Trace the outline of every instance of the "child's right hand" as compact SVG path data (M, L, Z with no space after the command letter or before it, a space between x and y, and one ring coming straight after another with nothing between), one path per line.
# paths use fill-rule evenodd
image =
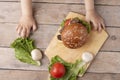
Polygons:
M20 36L24 38L27 37L29 37L31 29L33 32L37 29L37 28L35 19L31 16L22 16L20 19L19 23L16 30L19 35Z
M101 32L103 28L104 30L105 28L105 26L103 18L94 10L89 10L91 11L87 11L86 15L86 19L87 21L92 23L93 25L93 29L98 31Z

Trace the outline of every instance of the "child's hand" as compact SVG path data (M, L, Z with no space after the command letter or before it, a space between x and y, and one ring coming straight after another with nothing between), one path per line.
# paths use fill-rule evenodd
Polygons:
M24 37L22 38L27 37L28 37L30 33L31 29L33 32L37 29L36 23L33 17L31 16L22 16L17 27L16 31L18 32L19 36Z
M99 31L99 32L103 29L101 28L105 29L105 26L104 21L100 15L94 10L90 10L92 11L88 11L86 14L86 19L87 21L92 23L93 25L93 29Z

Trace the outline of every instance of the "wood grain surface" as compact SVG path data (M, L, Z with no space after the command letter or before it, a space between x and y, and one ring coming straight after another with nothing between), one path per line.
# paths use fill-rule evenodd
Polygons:
M76 4L84 3L84 0L73 0L75 1L71 0L31 0L34 2L41 2L50 3L48 4L53 3L59 3L63 4L68 3L75 3L73 4L77 3ZM109 5L120 5L120 0L110 0L112 1L106 0L95 0L95 4ZM0 1L5 2L11 1L10 2L16 1L17 2L21 0L0 0Z
M66 16L70 11L71 13L71 11L80 13L85 14L85 10L84 5L68 4L55 4L39 3L34 3L33 5L35 17L37 21L38 24L60 24L61 22ZM0 14L0 22L5 23L7 22L12 23L18 23L19 19L21 15L20 3L16 2L0 2L0 4L2 7L0 11L1 11ZM100 13L102 17L104 17L106 25L107 26L115 26L119 27L120 23L119 20L120 22L120 10L119 6L109 6L100 5L96 6L97 11Z
M13 49L9 48L10 43L18 37L18 35L15 30L16 30L16 27L18 24L19 19L21 15L20 3L19 1L21 0L0 0L0 60L0 80L47 80L48 76L47 65L48 67L49 62L46 56L44 54L44 57L42 61L43 65L39 67L37 67L23 63L19 62L14 56L14 52ZM87 71L83 78L79 78L78 80L119 80L120 78L120 33L120 0L95 0L96 8L96 9L101 16L104 17L105 22L107 27L106 29L109 35L109 37L99 53L98 54L92 64ZM33 0L33 8L36 20L37 20L38 25L39 29L31 36L35 40L35 44L44 51L48 45L50 41L56 32L60 23L65 17L68 13L72 11L80 13L85 14L84 1L85 0L37 0Z
M48 76L48 72L46 71L28 71L14 70L1 70L0 73L0 79L5 80L9 80L7 79L12 80L47 80L49 75ZM76 80L89 80L87 79L92 80L94 79L95 80L119 80L120 78L120 74L113 74L105 73L101 74L95 73L87 73L83 76L85 77L79 78ZM7 75L8 74L10 75Z

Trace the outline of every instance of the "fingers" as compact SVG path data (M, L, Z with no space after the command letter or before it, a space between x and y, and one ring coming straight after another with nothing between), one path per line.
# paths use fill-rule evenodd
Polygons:
M23 17L23 15L20 19L18 27L17 26L16 30L18 33L20 37L25 37L23 38L28 37L29 37L30 32L31 30L34 31L37 29L36 22L32 16L30 17Z
M98 32L101 32L102 31L102 27L100 23L98 25Z
M105 26L104 22L101 22L102 27L105 31Z
M36 24L33 24L32 31L33 29L33 32L37 30L37 28Z
M17 25L19 26L16 28L16 30L20 37L26 38L24 37L29 37L31 29L31 27L34 32L37 28L36 25L30 26Z
M18 26L16 30L19 35L21 34L23 28L22 25L18 25Z
M20 36L24 38L26 37L26 28L24 27L21 32Z
M28 37L29 37L30 32L30 28L28 28L27 27L25 36Z
M86 20L88 23L92 23L93 29L98 31L99 32L103 31L101 30L106 28L105 27L105 26L103 18L98 14L95 12L94 13L88 14L86 14Z
M97 30L98 27L98 23L94 21L92 21L93 25L93 29L96 30Z
M18 28L17 26L16 30L19 36L25 38L26 37L26 33L27 29L22 25L18 25Z
M99 32L103 31L101 30L104 29L105 31L105 25L103 21L98 21L100 22L96 21L92 21L93 27L93 29L98 31Z
M17 32L20 26L19 24L16 29Z
M86 20L89 24L90 23L90 19L87 17L86 16Z

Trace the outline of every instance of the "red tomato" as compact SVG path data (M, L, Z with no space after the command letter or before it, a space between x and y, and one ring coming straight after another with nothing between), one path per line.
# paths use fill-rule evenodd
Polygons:
M60 78L64 76L66 71L65 72L65 68L63 64L59 62L57 62L54 64L53 65L51 68L50 73L53 78Z
M68 18L65 22L64 26L68 26L70 24L71 20L71 17L69 20Z

